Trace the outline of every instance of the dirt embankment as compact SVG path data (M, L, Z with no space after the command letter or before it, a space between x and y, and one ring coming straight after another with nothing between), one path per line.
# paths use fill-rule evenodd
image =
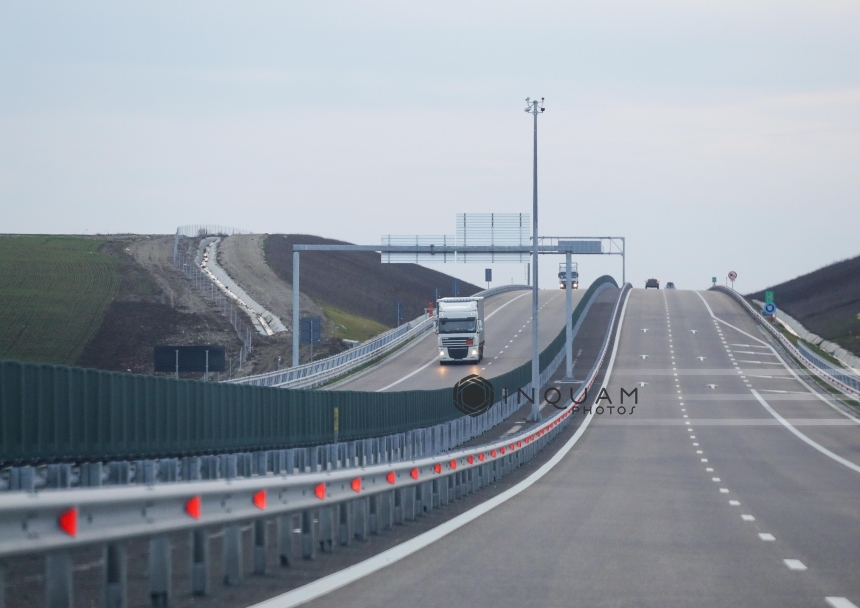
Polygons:
M192 345L213 344L224 345L235 369L241 344L235 332L226 319L194 289L193 284L172 265L173 236L141 236L132 241L106 245L103 251L117 260L121 282L118 295L108 308L102 324L77 361L77 365L109 370L153 374L153 347L160 344ZM198 373L188 377L199 377Z
M434 298L437 288L440 297L453 296L453 277L416 264L382 264L380 254L375 252L306 252L301 254L300 277L300 290L315 300L324 302L351 313L390 326L396 325L396 301L401 303L401 321L411 320L423 313L424 309ZM292 283L292 244L349 244L344 242L311 235L271 235L265 241L265 259L277 275L286 283ZM482 291L480 287L459 280L458 295L466 296Z

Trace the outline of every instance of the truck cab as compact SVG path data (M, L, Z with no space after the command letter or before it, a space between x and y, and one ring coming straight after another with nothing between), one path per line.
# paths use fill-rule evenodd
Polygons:
M440 365L450 362L469 361L478 362L482 360L484 348L484 303L482 297L451 297L438 300L437 307L436 332L438 336L437 342Z
M559 288L563 290L566 289L566 261L559 264L558 280L559 278ZM572 262L571 267L571 288L574 290L578 289L578 265L576 262Z

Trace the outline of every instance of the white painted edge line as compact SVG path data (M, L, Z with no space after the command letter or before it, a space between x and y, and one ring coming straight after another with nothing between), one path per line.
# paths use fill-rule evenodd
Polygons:
M394 382L375 391L376 392L382 392L404 381L418 373L439 360L435 358ZM531 294L531 290L510 300L485 317L485 321L490 318L506 306L520 298Z
M836 608L858 608L857 606L846 598L842 597L826 597L825 600L831 607Z
M719 322L724 324L769 348L783 366L787 369L794 379L801 383L810 393L826 404L832 409L860 426L860 420L850 414L843 411L821 395L810 386L789 366L772 345L760 339L721 319L715 315L705 299L699 291L695 291L706 307L712 318Z
M416 552L460 528L524 491L548 473L575 445L588 427L595 414L589 412L571 439L548 461L528 477L503 493L418 536L368 559L281 595L248 607L249 608L292 608L308 602L347 585L386 567ZM602 386L607 386L615 361L629 297L628 291L615 333L615 341Z
M860 466L859 466L827 449L811 439L797 429L775 411L761 396L755 389L751 389L752 393L771 415L788 429L793 434L806 443L823 454L851 469L860 474Z

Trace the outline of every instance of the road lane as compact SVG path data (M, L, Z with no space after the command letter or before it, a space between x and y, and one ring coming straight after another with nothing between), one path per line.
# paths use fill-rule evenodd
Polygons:
M529 489L447 537L385 569L309 604L313 606L445 605L506 606L826 606L829 598L845 598L860 605L856 550L860 537L860 475L809 447L772 418L750 391L752 382L780 383L771 377L750 379L729 344L750 344L712 318L699 296L692 292L633 291L608 392L616 406L621 388L639 390L635 416L598 415L576 446L558 465ZM789 401L797 416L822 421L848 419L813 396L805 402ZM856 444L857 428L851 421L840 426L804 426L802 431L836 430L834 451L849 455ZM719 294L704 294L719 315L738 305L720 300ZM777 366L747 364L757 371Z
M331 390L378 391L382 390L397 391L444 388L452 387L460 378L470 374L479 374L485 377L495 377L515 368L531 358L531 291L516 291L492 297L485 302L486 340L484 360L478 364L438 365L437 335L431 332L423 337L412 347L384 362L369 372L350 380L338 384ZM563 290L543 290L539 292L540 349L545 348L564 327L565 302ZM574 307L579 301L585 291L576 290L573 295Z

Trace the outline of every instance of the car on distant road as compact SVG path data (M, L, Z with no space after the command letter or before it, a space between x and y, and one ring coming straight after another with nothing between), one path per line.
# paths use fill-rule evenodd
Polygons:
M666 287L666 289L676 289L675 284L672 282L667 282Z
M660 289L659 288L659 282L656 278L651 278L646 281L645 289L652 288Z

